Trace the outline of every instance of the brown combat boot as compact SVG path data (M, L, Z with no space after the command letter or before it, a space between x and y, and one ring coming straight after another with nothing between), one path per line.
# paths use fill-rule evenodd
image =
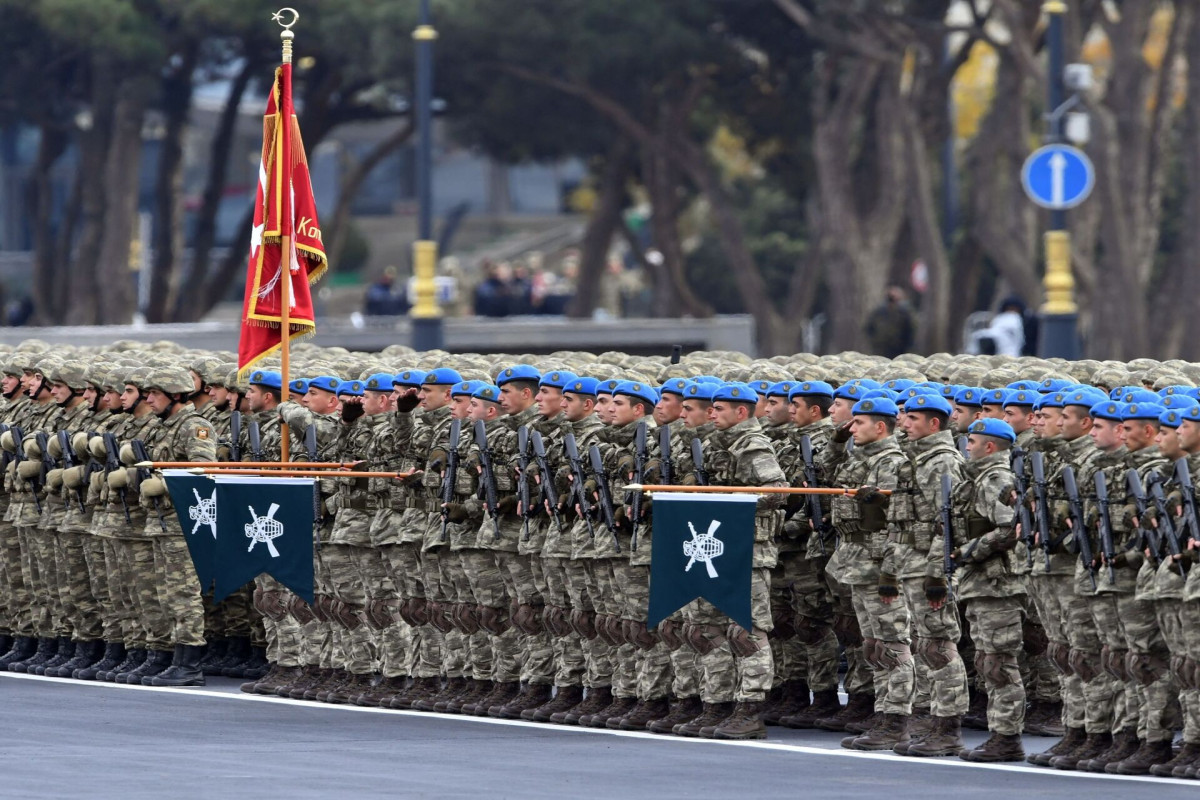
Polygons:
M801 713L810 706L810 690L806 680L786 681L781 688L780 695L773 700L769 700L763 713L763 723L770 726L779 725L782 717Z
M553 698L537 707L523 711L520 717L524 720L547 723L551 722L551 717L558 712L566 712L582 702L583 698L583 687L579 685L559 686Z
M907 716L899 714L882 713L877 724L861 735L847 737L841 741L841 746L847 749L870 751L891 750L899 744L909 742L909 736L907 729Z
M273 663L267 673L261 678L243 683L239 688L242 692L253 694L274 694L274 690L279 683L283 674L294 675L299 672L300 667L282 667L277 663Z
M780 718L779 724L784 727L796 729L810 729L816 727L816 721L823 718L832 717L840 712L842 708L836 690L821 690L813 693L812 702L807 708L795 714L786 715Z
M327 703L329 695L338 689L345 682L351 679L351 674L343 669L335 668L320 684L315 685L305 692L304 699Z
M1185 742L1182 747L1171 759L1164 763L1155 765L1150 768L1149 773L1159 777L1176 777L1174 769L1179 768L1186 770L1200 755L1200 743ZM1177 777L1186 777L1183 773Z
M476 715L480 703L481 703L491 695L495 688L495 684L490 680L475 681L475 686L471 689L467 696L461 697L461 703L457 709L458 713L465 715Z
M970 700L967 713L963 715L961 723L963 728L984 731L988 730L987 712L988 700L987 693L980 689L969 689Z
M413 709L415 703L423 699L432 698L440 689L440 679L435 676L415 678L407 690L394 698L388 706L393 709Z
M354 704L360 706L389 708L392 700L407 687L408 679L405 675L386 677L379 681L367 691L361 694L354 700Z
M723 703L704 703L700 714L692 720L674 727L673 732L677 735L688 737L699 737L704 729L712 728L720 724L732 713L734 704L730 702Z
M911 742L905 749L905 755L919 757L937 757L961 755L965 747L961 734L961 722L959 716L949 717L931 717L933 724L931 730L918 742Z
M433 710L437 712L444 713L448 712L450 704L469 691L473 681L465 677L459 677L457 678L452 678L447 682L447 686L435 701Z
M849 696L846 706L830 716L818 718L814 721L815 727L823 730L839 732L847 731L847 723L857 724L867 719L873 715L874 698L872 694L858 693Z
M766 739L768 734L766 727L762 719L763 702L741 702L736 705L732 714L722 722L716 726L711 737L705 737L726 740L751 740Z
M1120 761L1108 764L1105 768L1105 773L1123 775L1149 775L1153 766L1166 764L1172 759L1173 755L1170 738L1165 740L1143 742L1137 751Z
M656 699L640 701L632 711L619 719L617 729L629 731L640 731L647 730L647 726L652 722L660 719L669 713L670 703L666 697ZM613 720L610 719L607 724L608 728L613 728Z
M987 763L1022 761L1026 758L1020 734L1009 735L995 733L982 745L974 749L965 750L960 753L960 758L972 762Z
M551 684L537 684L529 683L525 688L515 699L497 709L495 708L489 710L489 716L504 719L521 719L522 713L526 710L532 710L550 701L553 688Z
M671 705L668 713L664 717L651 721L646 727L651 732L663 734L671 734L676 726L688 722L701 714L704 709L698 695L678 699Z
M1104 752L1112 743L1112 734L1107 733L1088 734L1083 743L1073 750L1051 758L1050 765L1056 769L1067 770L1075 770L1079 763L1094 758Z
M874 712L864 719L857 721L850 721L845 724L845 732L858 735L864 734L882 722L883 712Z
M584 719L589 719L594 714L608 707L614 700L609 686L589 688L582 703L565 712L560 712L552 715L551 721L557 724L578 725L583 725Z
M323 684L334 672L330 669L313 666L308 676L298 681L290 687L282 687L280 696L299 700L310 699L305 695L313 688Z
M637 702L635 697L615 697L610 705L590 716L586 721L581 719L580 727L606 728L609 719L622 716L631 711Z
M1118 762L1130 756L1140 748L1141 742L1137 737L1135 728L1126 728L1114 734L1111 745L1103 752L1097 756L1086 761L1080 761L1076 766L1076 770L1103 773L1108 764Z
M448 678L446 683L436 689L433 693L423 695L412 702L411 709L424 712L435 712L438 701L443 701L456 691L460 691L463 687L465 680L461 678Z
M314 665L304 665L299 667L294 675L283 680L276 686L272 693L276 696L283 697L289 697L292 690L303 683L312 679L318 673L319 668Z
M934 727L934 721L929 708L918 708L914 707L911 714L906 718L906 729L908 736L906 741L899 742L891 749L899 755L907 755L908 748L921 741L931 733Z
M334 691L329 693L326 702L334 704L349 704L360 695L371 688L374 677L372 673L352 674L350 679L344 682Z
M1028 755L1026 760L1032 764L1040 766L1050 766L1050 762L1054 757L1066 753L1082 744L1087 736L1083 728L1067 728L1063 738L1045 751Z
M519 681L498 682L489 698L486 698L487 704L480 702L476 707L475 716L492 716L492 709L498 710L512 701L519 695L521 687Z
M1026 717L1024 732L1031 735L1061 737L1066 734L1062 719L1062 706L1061 702L1035 701Z

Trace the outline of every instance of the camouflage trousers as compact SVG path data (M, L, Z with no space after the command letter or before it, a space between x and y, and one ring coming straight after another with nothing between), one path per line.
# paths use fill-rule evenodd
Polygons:
M498 610L500 619L510 619L510 602L507 588L493 551L484 549L464 549L457 552L470 585L472 595L478 605ZM490 679L496 682L510 683L520 680L520 659L521 653L518 630L511 626L501 634L487 634L490 646L491 670Z
M594 562L589 559L562 559L561 564L571 611L596 614L595 597L597 590L592 568ZM590 639L580 637L580 644L584 662L583 685L590 689L602 688L611 686L613 648L597 635Z
M1186 687L1178 674L1179 668L1188 654L1189 634L1186 630L1187 624L1197 624L1194 614L1190 615L1185 612L1186 603L1178 598L1155 601L1158 622L1170 654L1170 673L1175 686L1180 688L1178 695L1182 717L1182 735L1185 742L1200 744L1200 691Z
M755 568L752 573L751 584L751 613L753 626L750 635L759 648L753 654L746 656L735 656L737 671L737 687L734 699L739 702L764 702L771 688L774 675L773 655L768 642L769 634L774 625L771 614L770 597L770 570L766 568Z
M620 619L625 619L629 609L635 605L642 590L630 584L632 578L628 573L630 568L627 560L619 558L594 559L593 564L605 613ZM634 645L623 643L615 646L613 655L612 690L614 697L632 698L637 696L637 680L640 649ZM627 602L626 592L634 593L634 597Z
M586 665L581 637L572 630L562 636L552 636L551 643L554 653L555 670L554 681L555 686L582 686ZM570 559L559 557L544 556L540 559L542 575L545 583L543 593L547 606L562 609L568 614L572 604L568 586L567 563Z
M1037 613L1047 636L1050 659L1060 674L1060 694L1063 705L1063 722L1066 727L1086 728L1091 732L1103 732L1098 719L1092 721L1092 727L1088 728L1089 705L1082 677L1069 665L1071 652L1078 647L1081 653L1094 652L1099 657L1100 644L1091 617L1085 605L1075 593L1073 576L1036 574L1030 576L1031 593Z
M859 626L863 636L863 657L871 668L875 693L875 710L881 713L911 715L915 684L915 676L910 634L908 605L903 594L885 603L878 593L876 585L854 585L852 589L852 599Z
M19 636L31 637L35 635L31 602L32 598L22 568L22 558L21 541L16 527L8 522L0 522L0 584L3 588L5 617L2 624L7 628L6 632Z
M1127 699L1122 683L1105 669L1106 654L1115 648L1123 651L1124 646L1115 594L1100 594L1081 598L1091 617L1099 645L1099 652L1086 654L1084 677L1085 696L1089 706L1089 717L1094 712L1101 725L1100 731L1115 732L1127 726L1129 719ZM1087 669L1099 673L1093 680L1087 680ZM1089 686L1093 690L1089 695ZM1133 717L1136 723L1136 712Z
M545 603L538 586L545 583L540 576L540 557L499 550L492 553L510 597L515 599L518 605L533 606L540 615ZM521 632L518 639L521 656L520 679L531 684L553 684L555 672L554 652L549 634L544 630L533 634Z
M713 646L709 653L696 653L696 662L700 675L700 697L705 704L733 702L738 691L738 679L737 664L724 633L729 619L707 601L700 599L689 604L683 611L687 625L706 626L707 630L704 636Z
M430 677L457 672L461 676L465 658L465 645L461 632L454 630L443 632L430 623L420 627L418 634L418 653L414 671L414 677ZM461 562L445 545L420 551L420 562L426 602L436 607L446 606L453 600L455 589L453 581L449 576L450 563L457 567Z
M771 688L775 672L772 653L769 643L769 633L773 626L770 601L770 570L766 568L754 568L751 578L751 604L752 628L749 633L757 649L747 656L735 656L725 635L733 621L704 600L698 600L688 605L684 611L688 624L704 627L703 637L713 646L709 653L698 653L696 659L700 672L700 696L704 703L743 702L764 702Z
M776 679L805 680L812 691L836 690L838 683L838 640L833 631L833 612L832 597L824 575L827 558L810 559L797 553L798 558L790 558L782 564L785 568L783 578L788 584L791 620L796 632L781 649L784 658L795 664L794 668L788 665L776 666ZM772 571L773 607L775 603L775 572Z
M1186 658L1194 664L1200 664L1200 600L1185 600L1180 603L1179 619L1180 618ZM1188 695L1187 714L1193 717L1200 717L1200 690L1191 689Z
M273 619L262 612L263 635L266 641L266 655L269 662L284 667L300 666L301 640L301 627L299 621L289 613L278 619ZM286 607L291 603L293 595L287 588L269 575L258 575L254 582L256 589L264 594L274 594L279 598L276 602Z
M120 540L93 535L93 540L101 546L102 552L101 572L96 576L103 585L103 590L96 590L98 598L102 594L107 596L107 603L101 603L105 618L105 641L112 643L144 643L143 630L137 618L135 601L130 590L132 584L121 580Z
M482 629L472 633L463 633L464 649L462 675L479 681L492 680L493 668L491 635ZM462 558L466 550L457 550L449 554L453 561L447 561L455 587L454 602L469 605L478 605L468 574L466 559Z
M926 598L923 577L901 579L901 591L910 614L915 686L912 705L921 709L928 709L936 717L950 717L965 714L969 705L969 697L966 667L957 647L961 634L957 604L950 601L935 611Z
M660 640L647 650L633 645L636 666L635 693L638 700L657 700L671 695L674 681L672 654L667 644ZM650 576L650 566L638 566L614 560L614 564L622 564L620 577L625 590L623 597L624 606L622 619L643 623L647 620Z
M1123 594L1118 597L1118 609L1128 650L1125 666L1129 679L1137 693L1138 707L1137 729L1139 739L1152 742L1171 740L1175 729L1181 725L1178 702L1178 686L1174 684L1169 667L1170 654L1160 626L1155 602L1139 600L1132 594Z
M65 587L60 584L60 591L66 593L64 600L70 616L75 639L79 641L96 641L104 638L104 629L101 600L97 597L94 587L98 588L102 595L106 595L106 585L98 577L104 573L103 546L92 535L75 532L60 533L60 551L63 555L65 569L68 576ZM93 569L97 570L97 580L93 581Z
M871 667L864 658L863 647L863 634L860 629L853 603L851 588L847 585L838 581L826 572L826 578L832 601L832 628L838 643L842 646L847 662L847 672L842 681L847 694L874 694L874 679Z
M378 546L372 549L378 554L388 579L385 585L368 591L374 591L376 600L398 611L400 603L408 599L425 599L424 580L418 542L406 542ZM416 628L401 620L381 631L383 658L383 674L389 677L404 675L413 675L420 657L423 630Z
M205 645L204 632L204 609L199 583L185 539L182 535L165 535L153 537L153 557L160 601L164 612L171 624L171 643L192 646L201 646Z
M253 599L251 585L248 584L226 597L219 603L212 603L209 594L205 596L206 619L205 624L206 640L239 637L251 638L252 634L252 611Z
M1018 665L1017 654L1022 648L1022 632L1023 596L1001 598L972 597L965 607L975 648L975 669L984 679L988 695L988 724L990 732L1005 735L1019 735L1023 730L1026 696Z
M24 581L31 589L31 608L34 619L34 627L39 637L53 637L67 634L66 624L56 588L57 583L54 535L35 527L20 527L19 532L22 545Z
M349 545L328 543L321 548L321 557L330 593L346 607L335 623L332 640L334 666L354 674L369 674L376 670L377 652L374 633L366 623L367 594L356 564L356 556L364 555L354 551L368 549Z

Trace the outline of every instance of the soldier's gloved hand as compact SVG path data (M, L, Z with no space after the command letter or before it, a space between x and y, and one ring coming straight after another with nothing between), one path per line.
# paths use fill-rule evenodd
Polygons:
M832 441L841 444L843 444L850 440L852 435L850 429L851 423L847 422L842 425L837 427L832 435Z
M29 437L22 445L24 454L26 458L37 460L41 458L42 451L35 437Z
M151 499L158 498L164 496L167 491L165 483L163 479L156 476L147 479L141 482L140 490L141 496Z
M625 476L634 472L636 464L636 460L633 454L626 453L621 455L618 459L617 464L617 474L621 476Z
M419 405L420 401L419 393L415 390L411 390L400 395L396 401L396 410L402 413L410 413Z
M49 437L47 444L47 449L49 453L56 461L62 458L62 450L61 445L57 436Z
M341 416L344 422L351 422L355 421L363 415L363 409L361 403L343 403L341 411Z
M681 476L676 481L678 485L685 486L692 486L697 485L697 479L694 472L689 471Z
M119 456L121 463L127 466L133 466L136 462L136 458L132 446L128 444L122 444L119 449Z
M48 471L46 480L49 488L52 492L57 492L61 490L63 483L63 470L58 468Z
M221 444L216 448L217 461L232 461L232 451L229 445L225 444Z
M891 574L881 572L879 579L878 589L878 593L884 603L889 603L899 596L898 580L896 576Z
M448 518L451 523L461 523L468 519L469 515L469 511L465 505L460 503L451 503L447 505L447 514Z
M20 478L27 481L32 480L40 476L41 470L41 465L39 461L26 459L20 462L17 466L17 471Z
M661 483L662 463L660 459L652 459L647 461L644 466L642 480L643 484L657 484Z
M86 468L83 466L76 466L71 468L64 470L62 479L64 484L72 490L81 488L84 483Z
M126 489L129 484L128 476L126 470L122 469L115 469L107 475L107 481L109 488L115 491Z
M92 457L99 459L104 459L108 456L104 441L102 436L96 435L87 440L87 448Z
M790 517L801 511L805 507L806 499L805 495L796 494L792 494L787 496L785 503L785 511L787 516Z
M889 499L887 495L882 494L878 487L870 486L865 486L858 489L855 493L855 500L862 506L883 506L887 504Z
M402 484L409 487L418 486L422 485L425 472L418 470L406 477L399 479Z
M923 586L926 599L930 601L939 603L946 600L948 593L947 582L943 578L925 577Z
M507 495L499 499L497 505L497 510L498 514L512 514L516 513L518 502L516 495Z
M444 472L448 464L448 453L444 449L436 448L430 452L429 459L427 465L427 472L434 473L440 473Z

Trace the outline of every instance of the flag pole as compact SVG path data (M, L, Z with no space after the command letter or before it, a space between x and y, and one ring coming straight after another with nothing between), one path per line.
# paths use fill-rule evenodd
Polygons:
M280 200L284 212L280 221L282 233L281 242L281 385L280 402L288 402L290 395L289 389L290 375L290 329L291 277L293 224L290 191L285 190ZM284 28L281 32L283 73L286 79L286 89L289 95L291 90L290 70L294 34L291 29L298 22L299 14L295 9L283 8L272 17ZM290 435L288 423L284 420L281 424L281 464L290 461ZM281 121L280 133L282 142L290 139L291 119L285 117L285 113L290 117L291 103L284 112L282 98L279 107ZM290 148L284 146L276 156L277 160L290 156L282 165L282 169L289 170L287 184L290 189L291 177ZM285 23L282 16L289 11L292 16L291 22Z
M627 484L620 491L651 493L684 493L703 494L714 493L759 494L810 495L843 495L856 496L858 489L831 488L774 487L719 486L707 485L669 485ZM881 495L891 496L892 490L878 490Z

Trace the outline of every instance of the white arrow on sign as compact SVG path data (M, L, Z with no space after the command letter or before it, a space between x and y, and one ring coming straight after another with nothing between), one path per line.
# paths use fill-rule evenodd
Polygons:
M1064 177L1068 163L1066 157L1060 152L1056 152L1048 159L1051 172L1051 194L1052 204L1057 207L1064 205Z

